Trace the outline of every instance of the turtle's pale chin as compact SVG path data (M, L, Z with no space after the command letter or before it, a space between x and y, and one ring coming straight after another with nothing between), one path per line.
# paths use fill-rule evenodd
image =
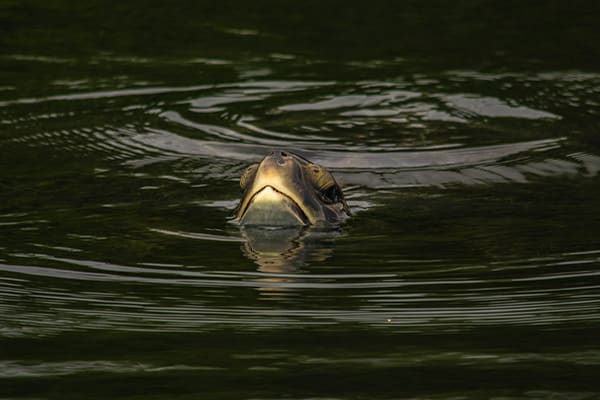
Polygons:
M309 220L298 204L293 199L282 192L269 185L264 187L253 195L246 208L241 214L240 222L246 225L295 226L307 225Z

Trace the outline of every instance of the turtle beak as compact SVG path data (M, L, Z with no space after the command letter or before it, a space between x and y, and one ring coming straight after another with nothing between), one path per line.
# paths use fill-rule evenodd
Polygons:
M254 193L243 210L240 210L239 217L240 223L247 225L268 225L283 226L306 225L310 222L306 215L298 203L284 193L271 186L266 186L255 193Z

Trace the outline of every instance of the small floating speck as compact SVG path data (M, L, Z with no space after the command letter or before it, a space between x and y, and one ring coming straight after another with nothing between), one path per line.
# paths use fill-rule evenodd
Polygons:
M226 28L228 29L223 29L223 32L236 35L245 36L251 36L258 35L259 31L251 29Z

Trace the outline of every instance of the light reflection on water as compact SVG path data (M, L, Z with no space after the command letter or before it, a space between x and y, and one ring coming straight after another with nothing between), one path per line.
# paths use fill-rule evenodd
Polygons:
M305 265L325 262L335 250L331 238L292 238L287 249L278 248L277 244L258 243L262 248L255 249L252 240L243 244L243 252L258 264L257 270L231 271L200 266L160 265L130 266L37 254L13 254L18 259L52 261L53 267L1 264L0 269L9 277L18 277L2 283L4 334L11 336L34 331L45 334L71 330L107 328L119 330L182 331L222 328L224 324L252 330L269 328L342 323L357 323L372 326L405 326L413 329L471 329L477 326L498 325L535 326L595 321L600 317L596 266L600 260L598 251L564 255L535 260L514 261L484 265L445 266L443 261L420 262L403 261L405 273L346 272L342 266L334 273L311 273ZM249 297L258 299L284 301L279 306L260 302L252 306L234 300ZM126 296L110 287L116 283L123 285L142 285L139 289L131 288ZM143 292L143 288L150 285L154 288L152 298ZM332 309L328 300L346 298ZM53 286L37 286L50 277ZM85 293L78 289L79 281L86 282ZM223 306L219 299L228 299L229 306ZM44 309L41 319L32 317ZM281 246L289 238L280 238ZM305 305L305 298L311 298L311 303ZM60 314L60 324L53 323ZM57 284L66 288L54 289ZM216 289L213 295L203 296Z
M229 181L232 187L246 163L259 159L272 147L290 147L332 170L340 182L346 186L350 204L363 213L376 204L380 207L391 206L378 198L377 190L452 185L474 185L523 184L543 176L558 179L595 176L600 169L600 156L572 149L569 131L550 136L529 120L546 127L563 119L558 110L551 112L520 104L514 99L502 99L460 91L460 83L468 84L472 80L506 82L524 77L516 74L493 75L467 71L453 71L444 76L392 82L363 81L355 82L259 81L175 87L144 87L4 100L0 104L5 112L5 124L9 125L46 118L61 121L79 117L77 113L67 111L71 104L94 100L120 102L110 107L132 121L124 126L96 125L19 135L4 140L5 145L48 148L106 161L106 168L98 169L98 176L108 179L125 166L125 178L135 185L136 180L148 181L138 190L161 191L170 180L198 188L209 187L213 181ZM279 266L283 270L326 261L334 251L335 239L330 238L326 246L305 234L293 235L278 250L261 251L245 233L231 235L231 229L212 233L150 227L152 233L209 241L244 242L243 253L267 270ZM594 74L541 74L526 77L533 84L551 80L553 85L563 87L572 82L599 82ZM23 113L22 107L55 102L60 112L38 115L33 110L24 118L10 118L11 113ZM17 217L0 222L3 226L36 225L52 221ZM235 197L211 200L216 208L230 209ZM505 119L519 120L526 135L505 126ZM170 96L163 101L145 106L142 99L149 96ZM433 123L444 122L449 136L441 137ZM435 92L445 79L447 87L459 92L455 94ZM299 112L305 116L285 131L282 122L296 119ZM102 203L101 207L133 207L135 203ZM83 83L64 81L60 85L75 89ZM166 173L143 172L156 164ZM415 142L414 124L420 124L421 138ZM150 121L137 124L136 119L152 116ZM307 250L307 238L316 249ZM466 124L466 132L456 133Z
M388 80L273 80L260 64L239 73L239 81L174 86L123 77L110 81L52 80L53 94L20 97L18 91L6 90L0 102L0 119L7 133L0 138L0 149L9 161L0 182L7 191L0 216L0 230L5 239L0 248L0 339L13 340L60 337L71 334L208 334L227 330L278 339L289 331L343 334L362 330L371 334L462 335L498 328L522 341L519 329L538 329L544 333L597 325L600 321L600 280L596 206L600 151L580 119L596 110L579 111L600 88L600 76L570 71L532 75L459 71L392 77ZM72 355L65 361L42 360L34 364L16 357L0 360L0 378L46 377L98 373L131 374L236 371L272 373L299 366L311 367L436 368L440 365L500 369L507 365L598 365L598 352L590 348L528 351L457 348L418 351L418 344L386 353L317 351L310 344L290 349L268 343L261 350L208 360L155 360L85 359ZM354 217L336 231L242 229L230 221L239 195L237 179L248 164L262 158L271 148L290 148L329 168L343 186ZM201 59L194 64L228 67L228 60ZM230 358L250 360L240 368L227 365ZM152 63L151 59L111 61L115 62ZM44 64L71 61L34 59ZM250 78L248 71L264 71Z

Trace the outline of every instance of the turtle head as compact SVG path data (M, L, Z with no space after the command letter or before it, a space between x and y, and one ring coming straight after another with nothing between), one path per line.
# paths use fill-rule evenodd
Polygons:
M242 197L236 213L236 219L243 225L284 226L305 225L329 225L339 223L350 214L341 189L330 172L321 166L313 163L298 154L286 151L273 151L259 163L249 166L241 177L240 184L242 191Z

